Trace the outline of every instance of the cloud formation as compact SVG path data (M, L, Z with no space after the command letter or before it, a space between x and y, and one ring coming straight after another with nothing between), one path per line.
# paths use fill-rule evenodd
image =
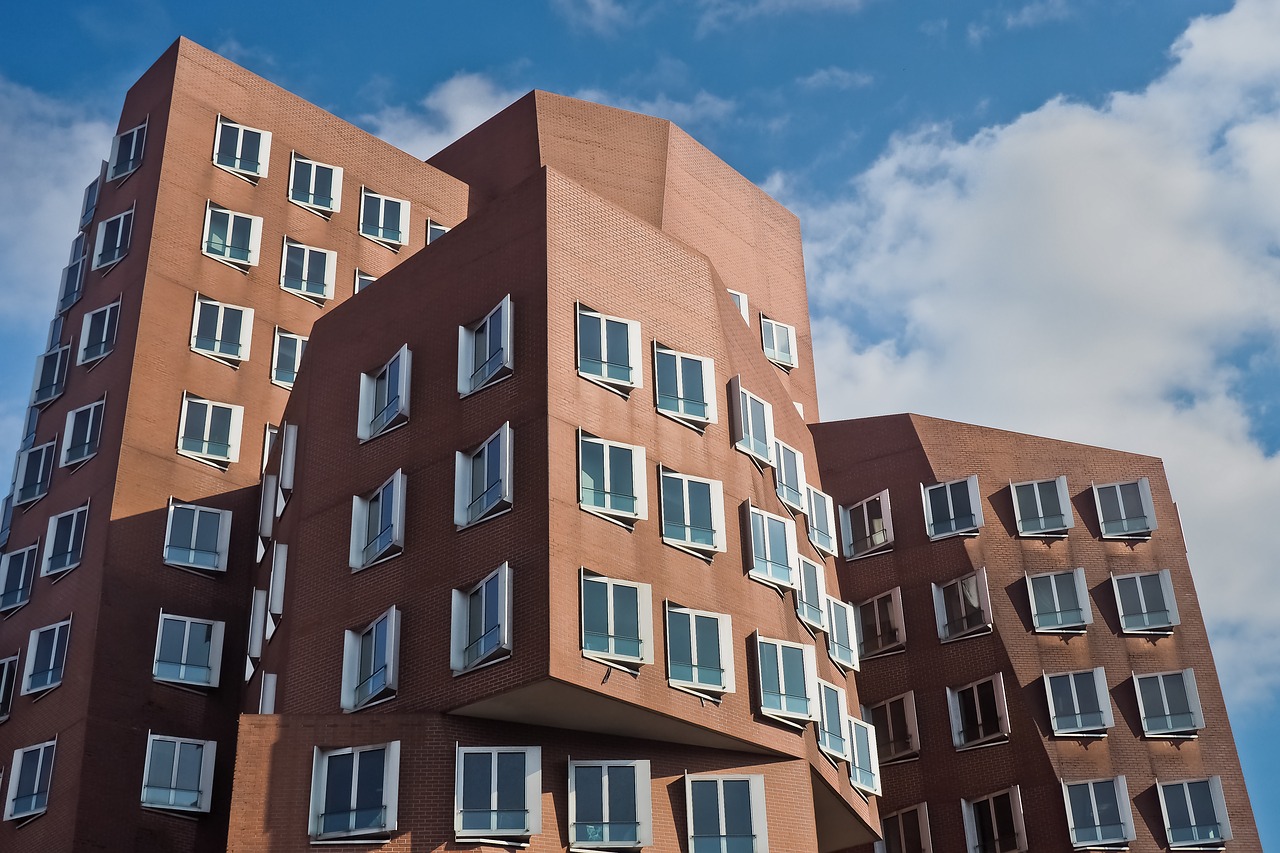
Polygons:
M704 90L698 90L691 98L683 100L661 93L651 98L643 98L621 95L597 89L586 89L574 93L574 97L670 120L687 129L722 122L731 117L737 109L736 101L719 97Z
M830 88L842 90L849 90L870 87L874 82L874 77L869 73L858 71L853 71L837 66L829 66L799 79L797 82L803 87L809 89L825 89Z
M698 29L703 32L726 25L759 17L774 16L794 13L819 12L851 13L860 11L866 4L866 0L698 0L702 11Z
M374 113L361 116L357 121L380 138L422 159L426 159L491 117L523 95L524 91L503 88L485 74L463 72L456 75L434 88L414 106L387 106Z
M573 26L593 32L599 35L612 35L635 22L634 9L619 0L553 0L552 8Z

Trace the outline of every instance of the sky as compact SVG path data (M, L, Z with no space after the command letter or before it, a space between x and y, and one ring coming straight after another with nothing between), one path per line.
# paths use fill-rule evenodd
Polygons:
M17 447L36 353L42 350L84 189L106 156L126 89L182 34L424 159L533 87L669 117L801 217L823 419L908 411L1160 456L1165 461L1264 845L1280 849L1280 744L1272 722L1280 712L1280 602L1269 535L1280 497L1280 0L483 0L454 4L317 2L302 13L289 4L227 0L217 5L121 0L109 3L12 3L0 32L0 233L0 424L0 445Z

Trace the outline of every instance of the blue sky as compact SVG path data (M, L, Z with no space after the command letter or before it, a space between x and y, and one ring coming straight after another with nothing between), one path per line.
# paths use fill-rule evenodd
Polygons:
M427 156L532 87L558 91L671 118L802 216L823 415L830 418L912 411L1158 455L1166 461L1265 845L1280 848L1280 749L1271 724L1280 709L1280 621L1269 530L1280 496L1280 24L1278 0L682 0L490 0L453 4L386 3L277 4L228 0L213 7L142 0L89 5L65 1L8 8L0 37L0 252L4 294L0 320L0 443L16 446L34 355L42 346L83 189L105 156L125 90L178 35L185 35L420 156Z

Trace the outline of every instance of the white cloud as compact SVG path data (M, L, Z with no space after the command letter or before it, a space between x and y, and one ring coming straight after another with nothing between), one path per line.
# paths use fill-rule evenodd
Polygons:
M1067 0L1034 0L1012 13L1006 15L1005 20L1006 29L1015 29L1030 28L1065 20L1071 16L1072 10Z
M573 25L603 35L611 35L636 21L633 9L618 0L553 0L552 7Z
M796 81L804 88L815 89L831 88L843 90L847 90L870 87L875 79L870 73L850 70L836 66L830 66L819 70Z
M696 93L691 99L683 100L672 98L663 93L648 99L623 96L601 90L589 89L574 93L574 97L658 117L667 119L687 129L700 124L723 122L735 112L737 105L733 100L721 98L703 90Z
M866 4L867 0L699 0L703 11L698 28L703 32L725 24L743 21L758 17L810 12L824 12L851 13L860 11Z
M387 106L374 113L360 117L359 121L375 135L420 158L426 159L474 128L519 98L524 92L502 88L488 76L477 73L459 73L433 89L413 107Z
M1246 344L1272 361L1280 348L1280 102L1280 3L1242 0L1230 13L1194 21L1174 47L1172 68L1142 92L1116 94L1101 108L1054 100L1010 123L958 140L943 126L898 137L842 198L816 203L787 198L785 179L770 180L804 222L817 363L826 419L912 411L1163 456L1166 463L1228 700L1245 706L1280 699L1280 622L1276 618L1271 514L1280 503L1280 456L1260 445L1251 417L1270 401L1248 399L1250 362L1236 356Z

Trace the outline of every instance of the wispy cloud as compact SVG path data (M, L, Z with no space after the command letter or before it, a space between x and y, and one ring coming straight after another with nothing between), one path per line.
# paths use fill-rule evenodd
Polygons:
M601 90L588 89L574 93L574 97L668 119L688 129L695 126L724 122L738 109L735 101L719 97L702 89L687 99L677 99L662 93L648 99L615 94Z
M836 66L831 66L818 70L796 81L803 87L810 89L830 89L849 90L870 87L874 82L874 77L869 73L858 71L853 71Z
M725 25L765 16L775 16L793 13L819 12L851 13L860 11L866 4L868 0L698 0L702 11L699 28L703 32Z
M569 22L572 26L602 35L613 35L622 29L635 23L637 16L635 7L616 0L553 0L552 6L554 10Z
M1031 28L1068 19L1072 15L1072 10L1068 0L1035 0L1006 15L1004 21L1006 29L1014 29Z
M426 159L474 128L519 98L525 92L503 88L487 75L476 73L459 73L433 89L417 103L410 106L390 105L360 117L359 122L377 136L418 157Z

